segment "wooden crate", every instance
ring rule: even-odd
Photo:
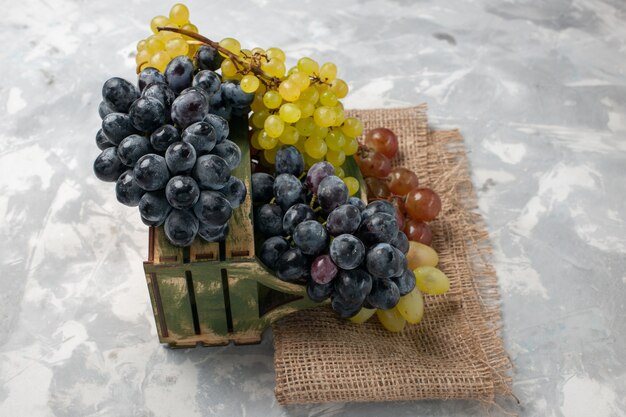
[[[284,282],[272,275],[255,256],[255,242],[253,230],[253,215],[250,188],[251,171],[247,119],[231,122],[230,139],[237,143],[242,152],[242,164],[232,173],[244,182],[249,192],[244,203],[234,211],[229,223],[230,231],[225,241],[220,243],[209,243],[197,238],[189,248],[177,248],[167,241],[162,227],[149,229],[149,255],[144,267],[147,283],[160,341],[172,347],[193,347],[200,343],[205,346],[224,345],[232,341],[236,344],[248,344],[259,343],[263,332],[272,322],[293,312],[320,305],[307,298],[305,286]],[[361,180],[360,173],[351,157],[345,166],[347,172]]]

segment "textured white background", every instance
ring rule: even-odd
[[[514,391],[523,405],[502,404],[527,416],[620,416],[626,414],[626,307],[626,224],[624,220],[626,185],[626,6],[623,1],[530,0],[436,1],[305,1],[189,1],[193,21],[212,39],[233,35],[246,46],[282,46],[290,57],[305,55],[336,62],[353,90],[345,103],[350,107],[393,107],[428,102],[433,128],[459,127],[465,136],[482,212],[489,224],[502,291],[505,341],[515,365]],[[147,234],[135,210],[117,204],[112,185],[96,181],[91,169],[99,120],[97,113],[101,83],[112,75],[134,78],[133,50],[137,40],[146,36],[150,17],[168,12],[171,3],[158,1],[6,1],[1,2],[0,106],[0,416],[353,416],[482,415],[487,409],[477,403],[436,401],[372,404],[281,407],[274,401],[271,334],[258,346],[171,351],[158,344],[141,265],[147,253]]]

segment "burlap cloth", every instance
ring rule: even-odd
[[[491,246],[481,217],[475,213],[476,197],[471,183],[463,140],[458,131],[428,131],[426,104],[411,108],[398,109],[354,110],[349,113],[360,118],[366,129],[382,126],[392,129],[400,139],[400,152],[394,163],[417,171],[421,184],[435,189],[443,199],[443,210],[432,224],[434,239],[432,245],[440,255],[440,267],[451,280],[451,290],[445,296],[425,296],[425,317],[419,325],[408,325],[399,335],[386,331],[374,317],[364,325],[357,325],[338,319],[327,306],[292,314],[273,325],[276,379],[275,395],[280,404],[361,401],[379,401],[433,399],[472,399],[493,404],[496,395],[511,395],[510,361],[504,349],[500,333],[499,297],[495,272],[488,261]]]

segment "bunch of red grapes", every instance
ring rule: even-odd
[[[428,187],[420,187],[417,175],[412,171],[403,167],[392,168],[392,161],[398,151],[398,140],[394,132],[386,128],[376,128],[367,132],[362,140],[358,151],[354,156],[367,185],[367,192],[368,200],[384,199],[392,203],[396,209],[396,216],[400,229],[404,231],[410,241],[414,241],[430,245],[432,241],[432,232],[428,223],[436,218],[441,209],[441,200],[437,193]]]

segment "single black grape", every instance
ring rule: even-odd
[[[150,226],[159,226],[163,224],[171,210],[171,207],[166,198],[164,191],[158,191],[154,192],[146,192],[141,198],[138,206],[141,217],[144,222],[150,222]]]
[[[172,59],[168,64],[164,72],[165,78],[169,86],[175,93],[179,93],[185,89],[191,86],[193,77],[193,63],[191,59],[183,54]]]
[[[269,174],[261,172],[255,173],[251,176],[252,199],[254,203],[266,203],[270,201],[274,196],[273,191],[274,181],[274,177]]]
[[[321,302],[325,300],[330,297],[333,291],[334,287],[334,282],[330,282],[323,284],[316,282],[310,278],[307,282],[307,294],[310,299],[315,302]]]
[[[178,209],[188,209],[194,206],[194,204],[198,201],[200,194],[200,190],[195,180],[188,176],[181,176],[173,176],[168,182],[165,189],[166,198],[172,207]]]
[[[396,213],[396,209],[392,204],[385,200],[377,200],[368,204],[366,208],[362,210],[362,214],[361,215],[363,220],[367,219],[367,218],[376,213],[385,213],[395,217]]]
[[[175,246],[184,247],[190,246],[198,233],[199,225],[198,219],[190,211],[174,209],[167,217],[164,226],[165,235],[170,242]]]
[[[302,283],[306,278],[307,272],[309,269],[309,263],[305,255],[297,248],[291,248],[284,252],[278,259],[276,263],[276,274],[278,278],[284,281],[289,282]]]
[[[96,135],[96,143],[97,147],[101,150],[103,150],[107,148],[115,146],[114,144],[110,142],[104,133],[102,129],[99,129]]]
[[[186,94],[193,91],[193,92],[200,93],[208,104],[210,101],[211,96],[208,92],[203,89],[199,87],[189,87],[179,93],[181,94],[180,95]]]
[[[113,77],[105,82],[102,88],[102,96],[108,107],[117,112],[127,113],[133,101],[139,98],[139,92],[133,84],[119,77]]]
[[[128,114],[120,113],[110,113],[102,120],[102,130],[110,142],[117,146],[126,137],[132,134],[138,133],[137,129],[134,127]]]
[[[363,261],[365,257],[365,246],[359,239],[352,235],[348,234],[344,234],[336,237],[331,243],[329,252],[332,259],[335,264],[342,269],[349,270],[357,268]]]
[[[199,225],[198,235],[203,239],[208,242],[219,242],[225,239],[229,232],[229,224],[227,223],[221,226],[215,226],[207,224],[200,222]]]
[[[404,255],[387,243],[379,243],[369,249],[366,256],[366,266],[369,273],[376,278],[389,278],[403,273],[406,268],[403,262]]]
[[[410,269],[406,269],[404,273],[397,277],[390,277],[391,281],[395,283],[399,290],[401,296],[405,295],[411,292],[415,288],[416,282],[416,278],[414,273]]]
[[[224,97],[220,88],[211,98],[210,101],[210,113],[221,117],[228,120],[231,118],[232,107],[228,101]]]
[[[182,140],[193,145],[198,155],[204,155],[212,151],[216,144],[216,136],[213,127],[209,124],[203,121],[199,121],[188,126],[182,133]]]
[[[282,222],[283,233],[288,236],[292,235],[294,233],[294,229],[301,223],[306,221],[316,219],[313,210],[307,205],[302,203],[298,203],[289,208],[285,213]]]
[[[221,193],[213,191],[202,191],[198,200],[193,209],[196,215],[200,221],[209,225],[218,226],[222,225],[228,222],[232,214],[232,208],[229,202]]]
[[[258,209],[255,218],[255,224],[260,232],[267,237],[274,236],[278,236],[282,234],[282,226],[283,210],[278,205],[272,204],[265,204]]]
[[[150,141],[152,146],[156,151],[161,152],[165,152],[168,148],[172,144],[181,140],[179,132],[173,125],[165,124],[155,130],[150,136]]]
[[[216,49],[208,45],[201,45],[198,49],[195,55],[195,62],[197,67],[202,70],[209,70],[214,71],[220,68],[222,62],[224,58],[220,55]]]
[[[207,103],[205,98],[200,92],[192,90],[184,94],[179,95],[172,104],[171,111],[171,119],[182,129],[183,129],[192,124],[200,121],[209,113],[209,104]]]
[[[212,71],[206,70],[199,71],[194,77],[192,84],[194,87],[198,87],[202,89],[208,93],[209,97],[216,93],[220,88],[221,84],[221,80],[220,76],[216,73]]]
[[[276,263],[281,255],[290,248],[289,244],[283,237],[277,236],[272,236],[264,241],[262,245],[260,250],[259,257],[265,266],[272,270],[276,269]]]
[[[225,140],[213,147],[212,153],[217,155],[223,158],[227,163],[231,171],[238,167],[242,157],[240,149],[238,145],[233,142],[229,140]]]
[[[134,207],[138,206],[141,199],[145,192],[145,190],[141,189],[136,183],[134,179],[132,170],[128,170],[120,175],[116,183],[116,197],[119,202],[130,207]]]
[[[305,203],[305,197],[303,187],[298,178],[291,174],[279,174],[274,181],[274,194],[276,201],[285,212],[290,207],[297,203]]]
[[[193,176],[197,181],[201,189],[206,190],[220,190],[225,186],[230,178],[230,171],[226,162],[224,159],[216,155],[210,154],[198,157],[195,165],[192,171]]]
[[[122,140],[117,149],[118,156],[124,165],[130,167],[134,167],[138,160],[143,156],[152,152],[153,152],[150,142],[146,137],[137,134],[133,134]]]
[[[156,99],[162,103],[166,109],[166,113],[170,112],[173,103],[176,97],[176,95],[168,85],[164,83],[160,82],[155,82],[146,86],[142,93],[142,97],[148,98],[152,98]],[[170,119],[171,115],[167,114],[167,118]]]
[[[126,168],[117,155],[117,148],[113,147],[110,147],[103,150],[94,161],[93,168],[95,174],[100,181],[111,182],[116,181]]]
[[[378,243],[389,243],[395,238],[399,230],[395,216],[393,216],[383,212],[378,212],[371,215],[363,220],[359,229],[358,235],[365,244],[369,246]]]
[[[136,100],[130,107],[129,114],[131,122],[136,129],[142,132],[150,133],[166,122],[166,113],[165,106],[160,101],[155,98],[149,97],[143,97]]]
[[[327,220],[326,228],[331,236],[337,236],[343,234],[353,234],[358,228],[361,222],[360,212],[358,208],[349,204],[345,204],[336,208],[328,215]]]
[[[319,185],[324,178],[335,175],[335,171],[333,166],[329,162],[325,161],[321,161],[314,164],[310,167],[307,173],[305,180],[305,187],[312,193],[316,194],[318,190]]]
[[[318,201],[323,211],[327,213],[342,205],[347,203],[349,196],[348,190],[346,185],[339,177],[332,175],[324,178],[319,184],[317,191]]]
[[[203,121],[211,125],[215,131],[217,144],[223,141],[228,137],[230,132],[228,120],[223,117],[219,116],[215,114],[209,114],[204,117]]]
[[[101,101],[99,104],[98,111],[100,118],[103,119],[109,114],[115,112],[111,107],[109,107],[105,101]]]
[[[390,309],[396,306],[400,299],[400,292],[395,283],[388,279],[375,279],[374,278],[371,293],[367,296],[366,301],[371,307],[386,310]]]
[[[347,203],[356,207],[361,211],[362,211],[366,208],[366,204],[359,198],[355,197],[350,197]]]
[[[398,249],[404,254],[408,253],[409,247],[409,242],[408,238],[404,232],[400,231],[396,234],[396,235],[390,242],[391,245]]]
[[[144,90],[146,86],[156,82],[162,83],[166,83],[166,79],[164,75],[157,69],[153,67],[147,67],[141,71],[138,75],[138,87],[140,91]]]
[[[345,319],[355,316],[360,310],[362,304],[357,302],[343,299],[340,295],[335,293],[331,298],[331,306],[335,312],[339,315],[340,318]]]
[[[340,295],[342,299],[347,301],[352,304],[357,304],[361,305],[371,290],[373,280],[372,276],[365,271],[359,268],[352,270],[341,270],[334,279],[335,291]]]
[[[162,156],[154,154],[147,154],[140,158],[134,167],[134,177],[138,185],[143,189],[147,191],[154,191],[164,188],[168,181],[170,176],[165,159]]]
[[[220,190],[226,198],[230,203],[233,209],[238,208],[245,200],[247,192],[245,185],[240,179],[232,175],[225,186]]]
[[[291,174],[297,177],[301,175],[304,170],[304,159],[301,153],[293,146],[283,146],[277,151],[275,161],[275,168],[276,174],[280,174],[284,173]]]
[[[293,236],[294,244],[306,255],[314,256],[319,254],[326,248],[328,240],[328,235],[324,226],[315,220],[307,220],[297,225],[294,231]]]
[[[171,174],[190,173],[195,164],[197,159],[196,149],[191,144],[184,142],[176,142],[169,146],[165,154],[166,163]]]
[[[254,99],[255,93],[248,93],[244,92],[241,88],[238,80],[226,80],[221,86],[222,95],[233,107],[237,107],[242,108],[250,105]]]

